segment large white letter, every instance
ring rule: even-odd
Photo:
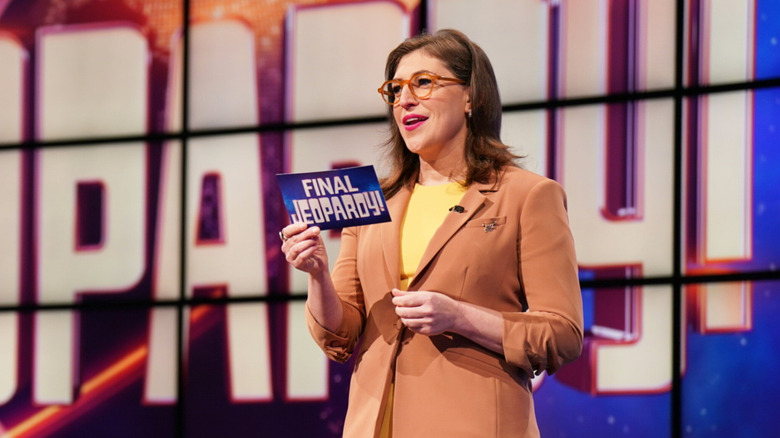
[[[186,294],[191,297],[195,289],[224,288],[231,297],[264,295],[267,287],[261,172],[260,141],[256,133],[221,137],[192,139],[189,144],[188,163],[186,229]],[[192,26],[191,93],[190,119],[194,128],[214,128],[232,125],[246,126],[258,123],[257,86],[254,35],[242,22],[229,20],[203,23]],[[267,305],[263,303],[227,305],[228,358],[231,398],[235,401],[267,400],[271,398],[271,375]],[[178,298],[179,246],[179,207],[181,152],[179,143],[167,144],[163,162],[160,231],[154,287],[156,298]],[[175,309],[158,309],[153,312],[150,334],[150,351],[145,389],[145,399],[155,402],[170,402],[175,399],[176,383],[175,343],[176,319]],[[175,78],[171,83],[172,95],[168,112],[172,128],[177,130],[182,84]],[[173,49],[172,78],[181,69],[181,47],[178,43]]]
[[[696,134],[697,144],[689,145],[689,149],[697,151],[697,199],[694,261],[688,267],[689,274],[701,270],[709,273],[719,265],[752,258],[752,231],[753,91],[738,91],[706,95],[691,103],[688,111],[697,113],[699,124]],[[716,0],[702,3],[699,18],[700,40],[699,78],[703,84],[712,84],[754,80],[754,2],[749,0],[737,1]],[[721,283],[693,286],[689,289],[695,294],[695,323],[700,333],[739,331],[752,328],[751,283]]]
[[[40,303],[73,304],[80,293],[119,293],[136,284],[144,269],[146,149],[142,143],[41,149],[37,154],[37,186],[39,197],[36,201],[37,273],[37,293]],[[40,105],[39,135],[42,140],[93,135],[116,135],[145,132],[148,55],[145,38],[135,29],[122,27],[88,29],[53,28],[41,30],[39,34],[38,78]],[[36,403],[68,403],[72,401],[78,372],[74,315],[68,311],[41,311],[35,315],[34,354],[34,399]],[[80,189],[87,188],[87,195],[82,199]]]
[[[673,246],[673,106],[670,100],[565,109],[561,111],[559,157],[560,175],[568,193],[569,209],[579,262],[583,268],[610,269],[622,273],[617,278],[643,276],[670,275]],[[587,337],[582,359],[562,370],[559,380],[593,394],[666,391],[671,386],[672,322],[672,289],[666,286],[603,291],[595,290],[593,336]],[[646,88],[665,71],[674,71],[672,60],[650,62],[653,55],[647,49],[656,32],[662,32],[673,20],[674,6],[672,2],[641,2],[639,9],[614,11],[605,7],[605,0],[564,2],[562,95],[625,92]],[[630,45],[613,54],[606,29],[625,33]],[[608,147],[618,151],[625,161],[609,167]],[[617,188],[624,196],[617,196],[621,201],[608,205],[607,192]],[[611,183],[607,182],[615,170],[624,174]],[[623,71],[625,76],[610,79],[615,70]],[[614,207],[625,200],[624,209]],[[638,27],[628,27],[629,22],[636,22]],[[609,64],[622,61],[626,66]]]
[[[17,150],[0,150],[0,211],[4,212],[0,217],[0,305],[11,306],[18,304],[20,291],[21,223],[22,208],[21,201],[22,184],[21,159],[21,152]],[[24,83],[27,55],[20,43],[0,32],[0,96],[5,96],[0,102],[0,142],[22,142]],[[17,383],[18,337],[18,317],[16,313],[2,312],[0,316],[0,405],[11,399],[16,391]]]

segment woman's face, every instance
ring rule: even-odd
[[[434,83],[432,94],[426,99],[418,99],[409,90],[408,84],[402,88],[398,102],[393,108],[394,118],[408,149],[427,162],[434,162],[448,157],[457,161],[463,157],[467,132],[466,115],[471,106],[468,87],[452,81],[440,80]],[[412,75],[422,72],[453,78],[454,74],[448,69],[442,61],[421,51],[417,50],[408,54],[401,59],[396,70],[394,79],[408,80]]]

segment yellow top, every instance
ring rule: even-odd
[[[412,194],[401,224],[400,240],[401,252],[401,289],[406,290],[416,271],[428,243],[452,207],[458,204],[467,188],[456,182],[446,183],[446,184],[427,186],[416,184]]]

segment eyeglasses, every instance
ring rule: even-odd
[[[381,87],[377,90],[387,104],[394,105],[397,103],[404,85],[408,85],[410,91],[415,98],[420,99],[426,99],[430,97],[437,81],[450,81],[465,85],[465,81],[455,78],[445,77],[430,73],[422,72],[414,75],[407,80],[394,79],[384,82]]]

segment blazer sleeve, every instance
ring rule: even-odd
[[[562,187],[555,180],[544,179],[531,189],[521,210],[518,250],[523,298],[527,304],[527,310],[523,312],[504,312],[503,340],[505,356],[508,362],[525,370],[529,375],[538,374],[545,370],[551,375],[564,364],[574,360],[581,354],[583,333],[583,310],[573,238],[569,227],[565,194]]]
[[[340,327],[334,332],[330,331],[322,326],[313,316],[307,305],[305,311],[307,326],[314,340],[330,359],[343,363],[347,361],[353,353],[363,329],[365,318],[365,309],[360,282],[358,278],[356,265],[357,235],[355,228],[345,228],[342,233],[340,252],[333,269],[332,276],[335,288],[341,300],[343,311],[343,318]]]

